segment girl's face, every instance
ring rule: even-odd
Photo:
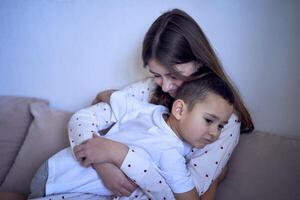
[[[186,103],[182,111],[180,120],[177,121],[177,135],[188,143],[197,148],[202,148],[207,145],[215,141],[219,138],[222,128],[226,125],[228,120],[233,112],[233,106],[220,96],[213,93],[208,93],[204,100],[195,104],[192,110],[188,110]]]
[[[148,67],[150,72],[154,75],[154,80],[156,84],[160,86],[164,92],[166,92],[170,94],[170,96],[175,97],[178,88],[182,85],[183,81],[176,78],[172,75],[166,67],[162,65],[154,59],[150,59],[148,63]],[[197,69],[194,63],[192,62],[187,62],[189,63],[178,64],[174,66],[178,72],[185,76],[189,76],[194,73]]]

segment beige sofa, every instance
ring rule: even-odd
[[[29,192],[29,186],[31,179],[35,172],[42,162],[59,150],[69,145],[68,144],[66,125],[72,113],[49,108],[47,101],[35,98],[31,98],[7,96],[0,96],[0,154],[1,158],[0,167],[0,199],[24,199]],[[298,155],[300,151],[300,138],[296,137],[278,136],[260,132],[255,132],[251,134],[242,134],[238,145],[229,163],[229,171],[226,178],[218,188],[217,195],[217,200],[289,200],[293,200],[300,199],[300,156]]]

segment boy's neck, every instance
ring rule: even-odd
[[[177,125],[178,124],[178,120],[171,114],[164,114],[163,117],[167,124],[173,131],[177,136],[179,138],[182,140],[182,139],[179,133],[179,129]]]

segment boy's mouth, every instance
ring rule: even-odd
[[[210,144],[214,142],[212,141],[214,140],[204,139],[204,141],[206,144]]]

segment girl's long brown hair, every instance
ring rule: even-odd
[[[234,94],[236,100],[234,104],[234,107],[241,123],[241,132],[250,132],[255,129],[250,115],[243,102],[241,97],[229,78],[225,73],[223,68],[219,60],[205,35],[198,24],[193,18],[183,11],[178,9],[173,9],[173,10],[166,12],[156,19],[149,29],[144,38],[142,55],[144,66],[147,66],[150,59],[154,59],[164,66],[177,78],[186,81],[190,81],[197,78],[202,73],[201,71],[202,67],[208,68],[212,71],[228,84]],[[153,93],[151,102],[164,105],[170,108],[174,99],[169,94],[162,91],[161,87],[157,87],[156,91]],[[185,63],[188,62],[194,62],[199,67],[199,71],[197,71],[189,77],[186,77],[177,72],[173,65]]]

